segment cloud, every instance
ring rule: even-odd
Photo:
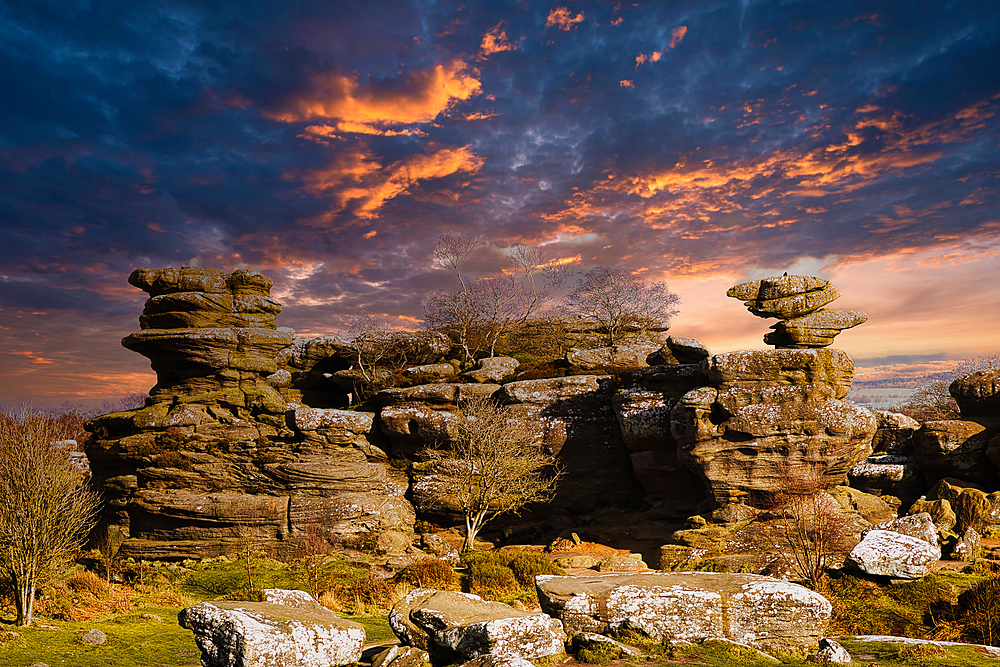
[[[505,32],[502,28],[503,22],[501,22],[490,31],[484,34],[482,40],[480,47],[480,58],[485,57],[500,52],[516,50],[518,45],[509,41]]]
[[[265,117],[284,122],[296,122],[322,118],[368,126],[384,124],[406,124],[430,122],[457,102],[467,100],[481,92],[481,84],[474,69],[470,71],[464,61],[456,59],[445,65],[439,65],[413,73],[397,86],[362,86],[356,78],[338,74],[318,75],[312,79],[309,91],[285,102],[279,110],[265,112]]]
[[[581,23],[585,20],[585,14],[581,12],[574,16],[567,7],[558,7],[551,10],[547,18],[545,27],[550,27],[554,26],[563,31],[568,31],[572,29],[574,25]]]
[[[671,40],[668,46],[669,49],[673,49],[682,42],[688,30],[687,26],[680,26],[673,29],[671,33]]]
[[[483,166],[484,160],[473,153],[470,146],[440,149],[428,154],[412,156],[383,167],[368,148],[360,144],[338,153],[333,162],[325,168],[302,173],[289,173],[286,178],[304,181],[306,191],[315,194],[333,193],[341,210],[353,204],[352,214],[359,219],[372,219],[387,201],[408,193],[419,182],[431,179],[437,179],[461,173],[474,174]]]

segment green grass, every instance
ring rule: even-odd
[[[363,615],[355,615],[339,614],[342,618],[359,623],[365,627],[366,633],[365,644],[380,644],[395,641],[397,638],[391,629],[388,622],[388,616],[385,612],[381,614]]]
[[[161,607],[135,608],[127,614],[97,621],[75,622],[51,622],[58,628],[53,630],[34,627],[24,628],[7,627],[22,636],[11,642],[0,645],[0,664],[12,667],[29,667],[36,662],[43,662],[54,667],[133,667],[137,665],[170,667],[200,664],[200,652],[190,631],[179,626],[177,622],[177,608]],[[81,644],[78,637],[92,628],[101,629],[109,638],[104,645],[92,647]],[[157,614],[163,622],[140,618],[139,613]]]

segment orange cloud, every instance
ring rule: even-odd
[[[348,121],[343,121],[333,125],[312,125],[305,127],[303,135],[298,136],[313,139],[317,137],[327,137],[340,138],[340,134],[365,134],[381,136],[412,136],[423,137],[427,136],[425,132],[414,128],[408,128],[397,130],[381,128],[371,124]]]
[[[673,49],[682,42],[687,32],[687,26],[680,26],[673,29],[671,35],[671,41],[667,48]]]
[[[620,82],[620,86],[622,87],[629,88],[634,88],[634,82],[631,80],[621,80]]]
[[[333,164],[324,169],[301,174],[289,174],[285,178],[300,178],[305,184],[305,189],[312,194],[321,194],[333,191],[339,205],[338,211],[344,210],[350,203],[358,203],[354,213],[359,219],[372,219],[388,200],[408,193],[413,186],[424,180],[439,178],[458,173],[474,174],[483,166],[484,160],[473,153],[469,146],[442,149],[429,154],[412,156],[382,168],[365,146],[357,146],[352,149],[339,152]]]
[[[502,27],[502,22],[490,31],[484,34],[481,45],[480,53],[480,57],[485,57],[499,52],[517,50],[517,44],[510,42]]]
[[[466,100],[482,91],[477,71],[468,72],[465,61],[455,60],[447,65],[440,65],[411,74],[400,88],[384,89],[362,87],[355,78],[337,74],[315,77],[310,93],[292,99],[284,110],[264,113],[267,117],[284,122],[295,122],[317,118],[335,118],[344,122],[368,125],[406,124],[429,122],[458,101]]]
[[[556,26],[559,30],[568,31],[575,25],[584,21],[585,17],[583,12],[578,13],[575,17],[571,13],[567,7],[558,7],[551,10],[547,18],[546,27]]]
[[[654,51],[650,56],[650,62],[657,62],[660,60],[662,56],[662,52],[656,51]]]
[[[640,53],[636,58],[636,68],[637,68],[642,64],[646,62],[647,62],[648,58],[645,54]]]

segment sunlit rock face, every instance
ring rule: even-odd
[[[741,351],[714,356],[702,365],[712,385],[687,392],[673,409],[671,430],[679,445],[678,457],[702,477],[716,503],[723,504],[742,497],[763,501],[772,493],[786,489],[791,480],[815,479],[819,490],[843,483],[849,471],[871,454],[871,442],[878,425],[871,411],[844,402],[853,374],[853,364],[847,354],[838,350],[805,350]]]
[[[286,370],[294,333],[275,328],[280,304],[270,297],[271,279],[245,268],[229,274],[210,268],[137,269],[128,280],[151,295],[140,318],[141,330],[123,339],[123,345],[148,357],[158,379],[144,408],[99,417],[87,425],[93,436],[86,447],[96,483],[105,500],[104,524],[128,539],[123,553],[140,553],[148,557],[197,557],[229,552],[235,543],[248,541],[264,546],[313,532],[335,543],[369,531],[412,533],[414,510],[404,497],[408,481],[387,465],[382,436],[374,423],[374,414],[330,409],[310,409],[288,401],[292,375]]]

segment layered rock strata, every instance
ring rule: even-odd
[[[854,368],[849,355],[837,349],[781,349],[772,351],[739,351],[714,356],[701,363],[711,385],[684,393],[672,410],[671,432],[679,445],[678,457],[703,479],[716,503],[723,504],[749,496],[753,502],[767,502],[773,493],[792,491],[801,484],[816,491],[844,483],[851,468],[871,454],[872,439],[878,425],[872,412],[843,401],[850,387]]]
[[[144,408],[102,416],[87,424],[93,435],[86,448],[94,473],[93,481],[105,500],[103,523],[129,540],[123,546],[124,553],[140,553],[148,557],[197,557],[226,553],[234,543],[249,540],[261,547],[314,529],[334,542],[368,531],[412,533],[415,512],[404,496],[407,484],[378,460],[387,458],[371,414],[333,410],[293,410],[279,390],[288,387],[277,358],[293,343],[292,331],[275,329],[279,305],[270,295],[271,279],[246,269],[228,274],[218,270],[188,267],[177,269],[138,269],[128,280],[149,294],[138,332],[123,339],[123,345],[148,357],[158,379]]]
[[[831,345],[834,339],[842,330],[856,326],[867,320],[867,315],[860,311],[826,309],[825,306],[840,297],[839,291],[826,280],[808,276],[791,276],[786,275],[742,283],[727,290],[727,296],[740,299],[751,313],[762,318],[779,318],[779,322],[771,327],[774,331],[764,336],[764,342],[777,348],[821,348]]]

